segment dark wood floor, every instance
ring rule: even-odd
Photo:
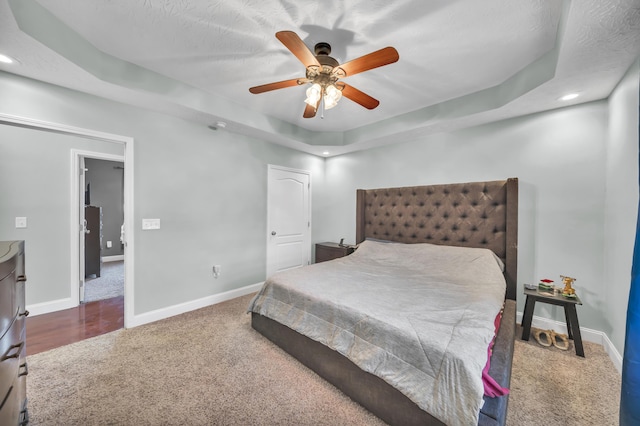
[[[87,303],[74,308],[27,318],[27,355],[33,355],[48,350],[120,329],[124,327],[124,296]]]

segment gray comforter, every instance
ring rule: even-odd
[[[364,370],[378,376],[401,391],[424,410],[449,425],[476,425],[483,398],[482,370],[487,362],[487,348],[494,335],[494,321],[503,304],[506,286],[500,261],[490,250],[419,244],[390,243],[366,240],[351,256],[275,274],[269,278],[249,306],[249,310],[277,321],[339,352]]]

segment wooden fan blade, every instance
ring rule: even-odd
[[[311,65],[315,65],[320,66],[320,64],[315,56],[295,32],[289,31],[281,31],[276,33],[276,37],[307,67]]]
[[[255,94],[263,93],[269,91],[290,87],[299,85],[301,81],[305,83],[306,79],[291,79],[288,80],[266,84],[258,86],[252,87],[248,90],[252,93]]]
[[[391,47],[387,47],[339,65],[339,68],[343,69],[347,76],[353,75],[379,67],[393,63],[399,60],[399,55],[395,48]]]
[[[315,117],[317,111],[317,107],[318,107],[320,102],[319,100],[315,107],[305,103],[305,109],[303,114],[303,118],[311,118]]]
[[[366,108],[371,110],[376,108],[380,102],[374,98],[361,91],[357,89],[352,86],[343,83],[344,87],[342,90],[342,95]]]

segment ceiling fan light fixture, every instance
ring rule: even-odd
[[[321,97],[322,93],[322,87],[317,83],[315,83],[310,87],[306,91],[307,97],[304,102],[311,106],[315,107],[318,103]]]
[[[332,84],[327,86],[325,90],[324,103],[324,109],[330,109],[336,106],[338,102],[342,96],[342,92]]]
[[[256,86],[249,88],[250,93],[258,94],[280,89],[311,83],[311,87],[306,90],[305,108],[303,114],[303,118],[314,118],[322,100],[322,111],[335,107],[343,95],[350,100],[370,110],[376,108],[380,102],[360,90],[339,81],[340,79],[393,63],[399,60],[399,55],[395,48],[389,46],[341,64],[336,59],[329,56],[332,47],[326,42],[317,43],[313,52],[307,47],[302,39],[293,31],[280,31],[276,33],[276,37],[306,68],[305,78],[297,78]]]

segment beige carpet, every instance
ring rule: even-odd
[[[554,347],[542,347],[533,337],[527,342],[521,340],[522,328],[518,327],[515,347],[507,425],[512,426],[529,425],[562,426],[611,426],[618,425],[621,377],[601,345],[583,341],[585,358],[576,356],[572,341],[567,352]]]
[[[244,313],[251,296],[245,296],[228,302],[129,330],[122,330],[28,357],[28,397],[31,425],[379,425],[384,424],[250,328],[250,316]],[[508,425],[617,425],[620,377],[600,346],[585,344],[586,360],[554,348],[549,349],[517,340]]]

